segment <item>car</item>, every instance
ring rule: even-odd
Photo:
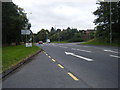
[[[39,41],[38,44],[43,44],[43,41]]]

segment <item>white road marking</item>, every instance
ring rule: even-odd
[[[91,51],[89,51],[81,49],[71,48],[73,50],[81,51],[91,53]]]
[[[65,52],[66,55],[70,55],[83,59],[87,61],[93,61],[93,59],[88,58],[81,56],[75,54],[70,52]]]
[[[79,51],[89,52],[90,54],[91,51],[84,50],[80,49],[76,49]]]
[[[111,55],[110,54],[111,57],[120,58],[119,56]]]
[[[85,47],[89,47],[87,46],[82,46]]]
[[[103,50],[107,52],[118,53],[118,52],[110,50]]]
[[[59,46],[62,48],[67,48],[69,47]]]
[[[75,48],[70,48],[73,50],[78,50]]]

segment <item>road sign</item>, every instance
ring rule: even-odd
[[[26,43],[26,47],[32,47],[32,43]]]
[[[29,30],[21,30],[21,34],[24,35],[30,35],[31,33],[31,31]]]

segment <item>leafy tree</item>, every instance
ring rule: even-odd
[[[15,42],[19,44],[20,43],[21,35],[21,29],[25,29],[28,25],[28,20],[26,16],[26,14],[25,14],[23,9],[15,5],[15,4],[11,2],[7,3],[9,2],[3,2],[2,5],[2,12],[3,10],[2,15],[2,38],[3,44],[7,43],[11,44],[9,43]]]
[[[61,30],[62,29],[57,29],[56,33],[57,32],[58,33],[59,32],[60,34]]]
[[[120,23],[120,2],[111,2],[113,3],[107,2],[99,2],[101,3],[97,3],[100,5],[96,11],[95,10],[94,15],[95,15],[99,18],[95,19],[94,23],[98,26],[96,27],[97,29],[96,35],[95,35],[98,40],[104,40],[106,42],[110,42],[110,33],[112,30],[112,41],[114,42],[119,41],[119,37],[120,33],[119,34],[120,27],[119,29]],[[110,6],[111,4],[111,8],[110,10]]]
[[[52,27],[50,32],[50,36],[51,36],[56,33],[56,29],[55,31],[54,27]]]
[[[45,42],[47,37],[48,30],[42,29],[37,33],[36,37],[35,35],[35,40],[36,42],[41,41]]]

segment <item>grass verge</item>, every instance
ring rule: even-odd
[[[38,51],[39,49],[40,51],[40,48],[34,45],[32,46],[34,47],[25,47],[25,45],[20,45],[16,46],[12,46],[4,47],[2,49],[2,61],[3,69],[2,67],[3,71],[6,70],[12,66],[16,65],[18,63],[24,59],[32,55]]]
[[[120,44],[112,43],[113,44],[102,42],[98,41],[94,39],[88,41],[80,44],[89,45],[97,45],[110,46],[115,46],[120,47]]]

